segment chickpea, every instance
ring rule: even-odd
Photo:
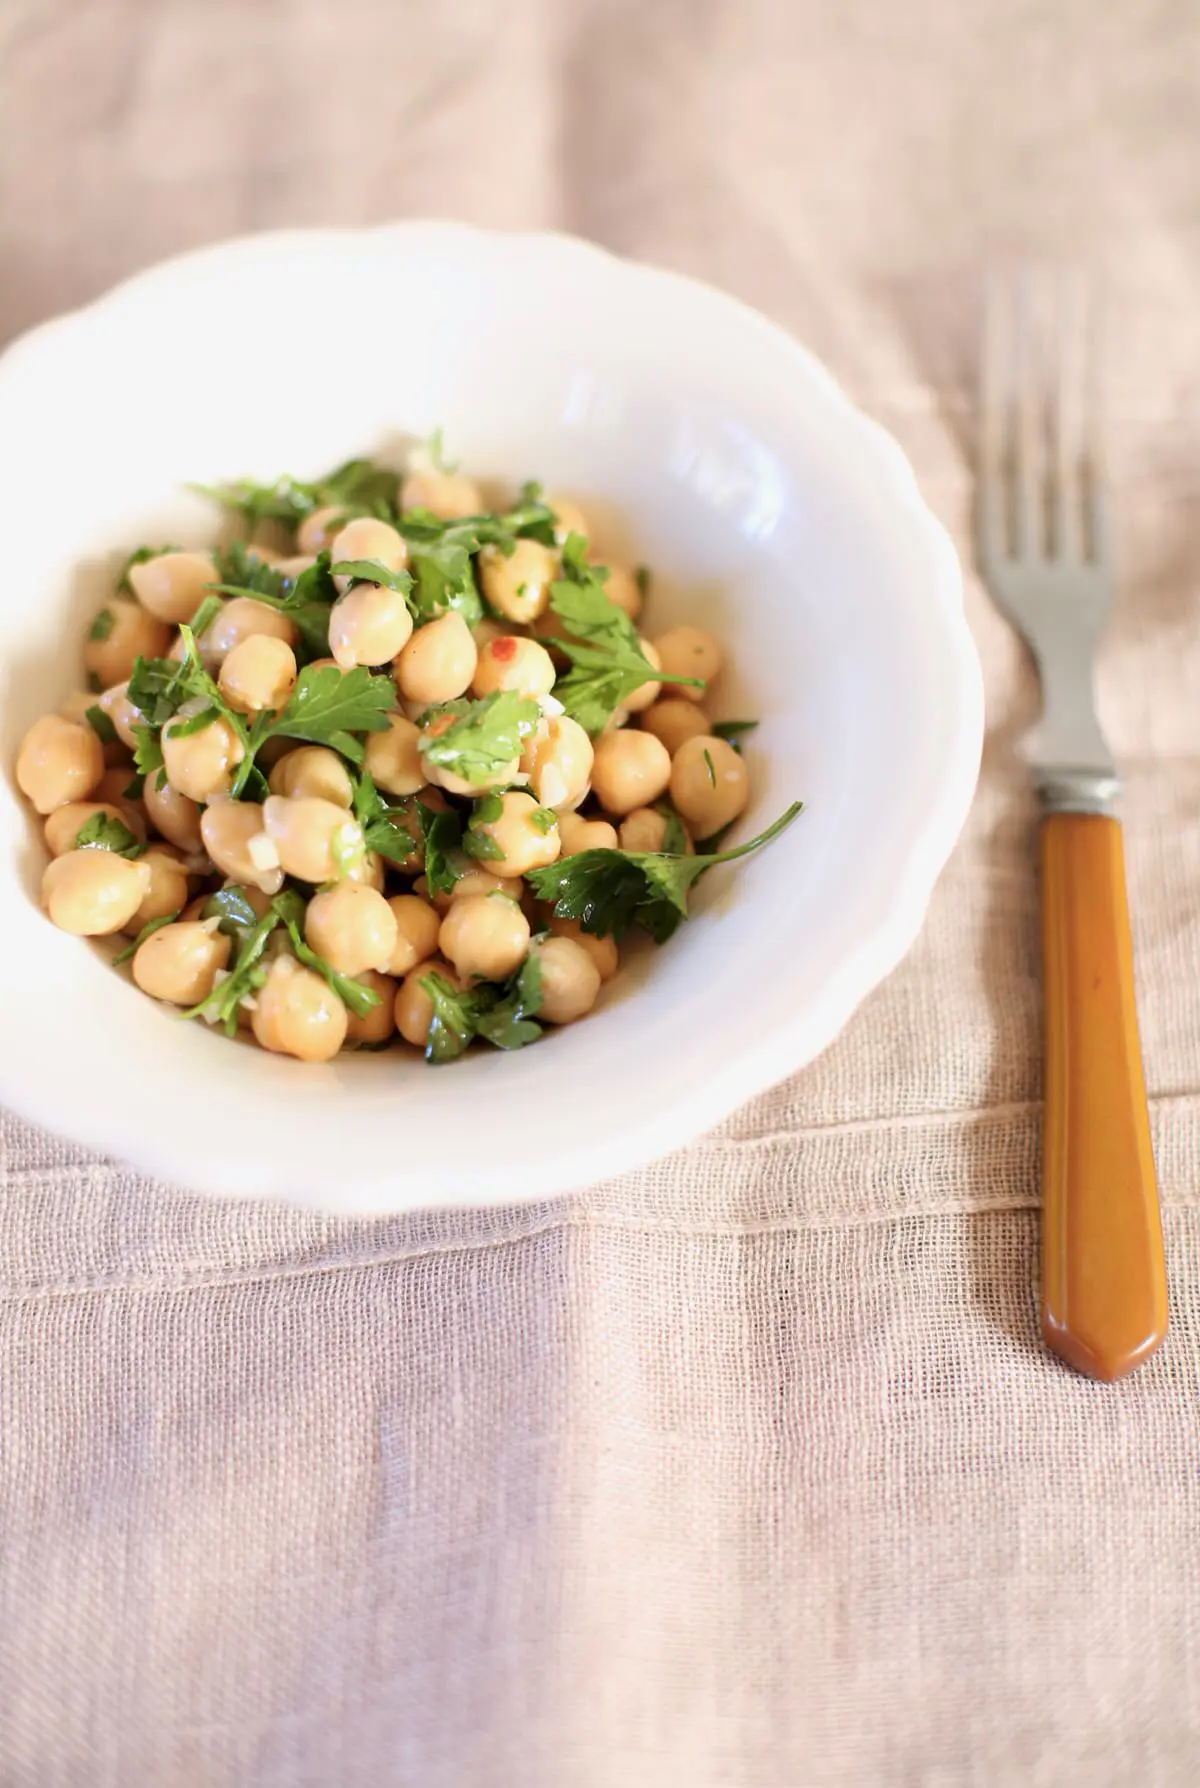
[[[393,1035],[395,1028],[395,999],[397,990],[395,981],[387,975],[373,970],[369,970],[353,978],[376,994],[378,1002],[366,1015],[360,1018],[347,1009],[347,1042],[369,1045],[383,1044]]]
[[[542,805],[556,810],[575,808],[587,793],[594,757],[592,742],[579,724],[566,714],[543,721],[526,741],[520,762],[522,770],[528,774],[530,788]]]
[[[563,857],[594,849],[618,849],[618,831],[607,821],[581,818],[577,813],[569,812],[559,815],[559,828],[561,844],[561,853]]]
[[[345,764],[336,752],[324,746],[303,746],[290,752],[273,767],[268,778],[269,789],[272,794],[297,798],[318,798],[348,810],[353,804],[353,784]]]
[[[136,985],[150,997],[182,1006],[196,1005],[212,992],[218,971],[227,966],[233,941],[207,922],[182,919],[160,928],[142,943],[133,957],[132,972]]]
[[[413,893],[391,897],[388,903],[396,922],[396,939],[387,969],[390,975],[402,977],[418,964],[433,955],[436,949],[440,923],[439,915],[428,902]]]
[[[708,838],[728,825],[742,813],[749,799],[749,783],[745,763],[739,754],[725,741],[710,735],[701,735],[684,742],[673,760],[670,781],[671,800],[696,837]]]
[[[643,601],[641,588],[635,574],[627,568],[610,565],[604,587],[607,597],[635,623],[640,615]]]
[[[514,971],[526,955],[530,937],[529,923],[517,902],[501,895],[477,894],[453,901],[439,929],[438,948],[465,979],[502,980]]]
[[[135,914],[149,886],[150,870],[142,860],[130,860],[103,849],[72,850],[52,860],[44,872],[41,897],[52,922],[59,928],[80,936],[106,935],[123,929]]]
[[[459,612],[449,609],[445,614],[419,628],[404,647],[395,666],[395,679],[401,694],[407,701],[430,705],[458,698],[470,685],[477,665],[477,650],[469,628]]]
[[[548,928],[552,935],[570,938],[585,950],[598,970],[602,982],[609,980],[615,975],[619,966],[619,951],[615,940],[610,936],[598,937],[584,931],[578,921],[553,915],[548,918]]]
[[[704,701],[722,667],[723,658],[721,649],[715,638],[705,630],[683,623],[670,629],[654,641],[660,658],[659,668],[669,675],[703,679],[705,687],[697,688],[681,685],[673,686],[678,698],[697,703]]]
[[[264,636],[278,638],[294,648],[298,637],[295,626],[287,616],[265,604],[248,597],[236,597],[226,601],[197,644],[201,657],[207,667],[219,669],[225,658],[240,644],[251,637]]]
[[[137,657],[156,658],[165,656],[171,643],[171,630],[167,623],[156,618],[135,601],[115,595],[93,618],[83,652],[84,669],[105,688],[129,678]]]
[[[22,740],[16,763],[17,784],[39,813],[48,814],[56,808],[84,799],[94,790],[105,771],[103,746],[87,722],[73,722],[51,714],[36,720]]]
[[[519,879],[501,877],[482,867],[469,869],[456,879],[450,891],[430,894],[426,878],[422,875],[414,884],[416,891],[431,904],[439,915],[446,915],[455,900],[494,892],[506,894],[510,899],[519,900],[521,885]]]
[[[144,717],[127,697],[127,683],[119,683],[101,694],[97,699],[96,705],[109,717],[122,744],[130,751],[135,750],[138,740],[133,728],[144,723]]]
[[[382,893],[385,885],[385,874],[384,861],[380,855],[374,851],[364,850],[358,855],[351,854],[346,866],[343,879],[347,882],[357,884]]]
[[[520,759],[515,757],[499,767],[492,775],[479,782],[471,782],[447,768],[429,763],[423,758],[425,772],[436,786],[451,794],[462,796],[477,795],[490,789],[502,787],[513,782],[519,773]],[[435,716],[423,730],[424,738],[434,739],[451,727],[456,719],[452,714]]]
[[[474,695],[481,698],[493,692],[503,690],[534,698],[549,694],[553,688],[556,675],[553,661],[545,648],[533,640],[502,633],[488,642],[480,649],[471,687]]]
[[[338,505],[325,505],[312,510],[300,523],[296,532],[296,545],[299,553],[309,559],[329,548],[344,519],[344,508]]]
[[[204,849],[201,831],[201,807],[183,794],[164,778],[160,770],[146,776],[142,796],[149,822],[163,837],[187,854],[198,854]]]
[[[390,523],[366,516],[351,519],[334,535],[329,548],[332,564],[344,561],[369,560],[378,562],[391,571],[403,570],[407,562],[407,547],[403,537]],[[343,574],[334,579],[338,589],[343,593],[351,587],[351,579]]]
[[[403,595],[384,586],[364,581],[352,584],[333,606],[329,623],[330,648],[336,664],[343,671],[359,666],[374,667],[391,662],[410,640],[413,630],[412,618]]]
[[[264,812],[261,804],[245,801],[218,800],[205,807],[200,817],[200,832],[204,850],[218,870],[238,884],[257,888],[267,895],[278,892],[283,880],[277,847],[265,832]]]
[[[532,795],[516,790],[500,796],[502,811],[496,819],[478,826],[478,831],[490,838],[499,849],[500,856],[489,860],[489,868],[495,873],[508,877],[521,876],[536,868],[546,866],[555,861],[560,854],[560,841],[556,822],[544,827],[546,814]]]
[[[425,784],[425,772],[419,750],[420,729],[401,714],[390,714],[388,718],[388,731],[368,734],[365,743],[365,767],[377,787],[388,793],[400,796],[414,795]]]
[[[396,993],[394,1013],[397,1030],[405,1041],[420,1049],[425,1047],[433,1014],[432,1000],[420,983],[423,977],[437,974],[457,990],[463,989],[463,983],[454,969],[443,959],[435,956],[418,964],[405,975]]]
[[[626,713],[637,713],[649,708],[658,699],[663,685],[658,680],[648,680],[624,697],[623,704]],[[655,669],[661,669],[660,657],[654,645],[646,639],[639,637],[639,644],[643,654]]]
[[[619,847],[624,851],[636,853],[654,853],[662,851],[667,825],[666,817],[652,808],[644,807],[635,809],[624,817],[619,828]]]
[[[481,513],[485,507],[479,485],[468,477],[430,467],[415,468],[407,473],[400,486],[400,506],[402,510],[418,508],[427,510],[440,519],[453,520]]]
[[[253,1033],[261,1047],[306,1061],[326,1061],[335,1056],[346,1039],[348,1028],[347,1010],[322,977],[287,955],[279,955],[271,962],[266,981],[256,994],[250,1022]]]
[[[281,797],[270,794],[263,807],[265,830],[276,846],[283,873],[311,883],[322,883],[344,877],[351,866],[365,854],[361,829],[342,806],[317,797]]]
[[[580,534],[585,540],[589,538],[590,528],[585,513],[574,501],[561,495],[556,494],[546,496],[545,501],[554,514],[556,523],[555,536],[560,545],[564,544],[570,533]]]
[[[168,780],[182,794],[191,800],[202,803],[216,795],[229,793],[234,770],[244,757],[244,748],[229,722],[221,717],[215,718],[198,731],[180,734],[180,727],[187,724],[189,704],[185,704],[180,717],[168,722],[161,732],[161,747]]]
[[[266,709],[281,710],[287,702],[297,677],[297,663],[293,650],[284,640],[268,635],[254,635],[234,647],[223,661],[218,678],[218,685],[229,706],[240,712],[253,713]]]
[[[283,557],[278,560],[275,568],[293,584],[304,572],[312,567],[316,562],[315,556],[301,553],[296,555]]]
[[[507,558],[496,546],[487,546],[478,555],[481,590],[491,607],[512,623],[530,624],[545,612],[549,603],[550,585],[560,574],[560,560],[555,552],[532,539],[518,539],[514,551]]]
[[[189,884],[187,872],[169,846],[151,846],[139,861],[149,869],[149,881],[141,903],[125,928],[135,934],[152,920],[181,912],[188,900]]]
[[[142,607],[161,621],[174,625],[189,623],[208,592],[207,586],[217,581],[217,573],[211,557],[203,552],[166,552],[129,568],[127,576],[129,584]]]
[[[507,630],[502,623],[489,617],[484,617],[473,626],[471,630],[478,652],[482,653],[485,647],[493,641],[505,635]]]
[[[305,922],[305,938],[311,948],[326,959],[337,972],[355,977],[371,969],[382,971],[389,966],[397,943],[398,929],[392,909],[379,891],[350,881],[342,881],[315,895],[308,905]]]
[[[595,743],[592,784],[599,803],[611,814],[626,815],[638,807],[649,806],[665,792],[671,775],[671,759],[665,747],[654,735],[630,729],[602,735]]]
[[[57,809],[46,818],[44,831],[47,847],[53,856],[58,857],[75,848],[75,839],[86,823],[97,814],[102,814],[127,826],[139,843],[144,840],[144,828],[138,815],[125,806],[110,802],[109,801],[74,802]]]
[[[643,729],[658,737],[673,757],[686,739],[708,733],[712,726],[705,709],[675,696],[669,696],[657,701],[642,713],[640,723]]]
[[[553,935],[537,947],[537,958],[541,971],[541,1003],[537,1016],[539,1020],[554,1024],[567,1024],[585,1015],[595,1004],[601,985],[600,969],[586,948],[572,937]]]

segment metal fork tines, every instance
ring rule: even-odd
[[[1025,276],[1010,285],[992,284],[987,295],[983,363],[979,536],[984,580],[1032,648],[1044,693],[1042,720],[1027,750],[1043,800],[1051,810],[1108,812],[1119,787],[1113,761],[1095,714],[1091,669],[1096,645],[1110,607],[1113,579],[1099,418],[1100,329],[1097,312],[1082,281],[1063,278],[1048,288]]]

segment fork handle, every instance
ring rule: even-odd
[[[1046,1343],[1079,1372],[1105,1381],[1130,1372],[1158,1347],[1167,1328],[1167,1293],[1161,1227],[1138,1034],[1121,827],[1115,818],[1095,813],[1051,812],[1041,822],[1042,927],[1045,1042],[1043,1166],[1042,1329]]]

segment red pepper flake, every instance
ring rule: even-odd
[[[508,662],[515,656],[518,644],[517,638],[513,636],[502,636],[492,641],[490,651],[493,658],[500,662]]]

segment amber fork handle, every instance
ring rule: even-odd
[[[1110,814],[1051,811],[1041,821],[1041,883],[1045,1041],[1043,1196],[1042,1330],[1046,1341],[1069,1365],[1090,1376],[1110,1381],[1132,1371],[1160,1345],[1167,1328],[1167,1294],[1162,1235],[1137,1025],[1121,826]]]

